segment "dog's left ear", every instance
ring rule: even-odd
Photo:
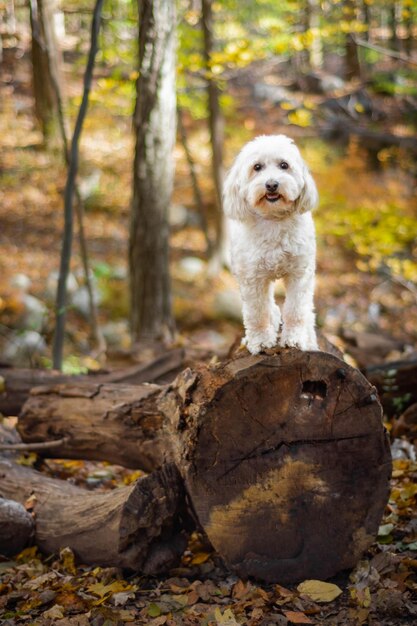
[[[306,165],[304,164],[303,168],[304,186],[301,193],[299,197],[295,202],[296,210],[300,213],[304,213],[313,210],[317,206],[318,202],[318,193],[316,185]]]

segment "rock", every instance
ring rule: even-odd
[[[181,228],[187,225],[188,219],[188,212],[187,208],[182,205],[172,204],[169,208],[168,217],[170,226],[174,228]]]
[[[58,271],[52,271],[48,276],[46,282],[45,297],[50,301],[55,302],[57,289],[58,279],[59,274]],[[77,280],[74,274],[70,273],[67,279],[67,292],[70,297],[79,287]]]
[[[71,294],[70,301],[73,308],[82,315],[87,318],[89,317],[90,313],[90,300],[88,291],[86,286],[80,286],[75,292]],[[95,304],[98,305],[102,302],[101,294],[97,288],[93,284],[92,288],[93,292],[93,296]]]
[[[109,348],[129,348],[131,341],[129,329],[129,325],[126,319],[113,322],[109,322],[101,327],[101,331],[104,337]]]
[[[48,315],[48,310],[45,304],[37,298],[29,294],[22,294],[22,299],[23,311],[16,322],[16,328],[24,330],[31,330],[41,332],[43,329],[46,323]]]
[[[180,273],[180,277],[184,280],[188,281],[192,281],[206,270],[206,263],[201,259],[197,257],[188,256],[180,260],[177,267]]]
[[[298,107],[301,103],[293,97],[286,89],[280,86],[257,82],[253,85],[253,95],[255,99],[268,101],[275,105],[279,105],[283,103],[287,103],[294,107]]]
[[[319,94],[326,94],[345,88],[345,81],[338,76],[330,74],[326,74],[321,72],[309,72],[300,76],[298,80],[298,84],[302,91]]]
[[[31,279],[29,277],[22,273],[17,273],[19,274],[14,275],[11,280],[11,286],[18,289],[23,291],[26,292],[28,291],[32,283]]]
[[[213,311],[217,317],[225,318],[240,321],[242,320],[241,305],[242,307],[240,295],[238,290],[229,289],[227,290],[219,291],[215,296],[213,306]]]
[[[89,198],[94,195],[99,191],[99,187],[101,176],[101,171],[96,168],[88,175],[81,178],[78,187],[80,195],[83,201],[85,201]]]
[[[47,346],[44,338],[39,332],[32,330],[24,330],[26,331],[13,333],[8,337],[4,352],[4,358],[13,365],[19,367],[32,367],[38,362],[40,357],[46,354]]]

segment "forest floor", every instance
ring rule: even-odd
[[[331,581],[342,593],[330,601],[321,586],[313,599],[298,589],[241,581],[232,575],[198,535],[194,535],[179,567],[164,577],[152,578],[76,563],[70,551],[46,559],[31,547],[11,560],[0,558],[0,624],[21,624],[110,626],[114,624],[257,626],[297,624],[370,624],[392,626],[417,623],[417,557],[417,462],[410,446],[394,460],[392,491],[378,539],[353,572],[344,572]],[[286,132],[297,137],[320,188],[322,203],[316,217],[319,245],[316,305],[319,324],[333,341],[350,353],[351,362],[363,365],[415,356],[417,333],[417,301],[413,283],[379,267],[380,254],[397,238],[398,216],[415,221],[416,192],[415,179],[410,176],[409,155],[387,153],[377,168],[371,167],[369,153],[354,139],[347,148],[319,140],[313,126],[289,125],[286,110],[269,103],[252,103],[244,87],[236,86],[237,106],[228,123],[227,163],[248,138],[266,132]],[[47,344],[40,363],[49,365],[53,320],[53,273],[58,266],[62,220],[62,196],[66,173],[59,158],[44,151],[34,120],[27,50],[5,49],[6,65],[1,77],[3,101],[0,117],[1,175],[0,208],[0,311],[3,348],[22,331],[25,293],[37,297],[47,308],[42,334]],[[100,323],[117,333],[105,365],[110,368],[150,358],[150,353],[131,353],[126,320],[128,312],[126,269],[130,191],[130,175],[133,146],[127,100],[109,80],[101,78],[92,100],[81,148],[81,171],[86,205],[85,224],[97,288],[100,293]],[[227,270],[208,276],[203,232],[198,228],[187,166],[181,145],[177,145],[175,154],[177,166],[171,244],[174,311],[178,328],[177,343],[189,349],[195,358],[222,357],[241,331],[235,283]],[[44,461],[41,470],[90,489],[109,490],[135,480],[140,474],[107,464],[76,461]],[[74,305],[68,316],[67,370],[101,367],[101,361],[91,357],[88,320]],[[204,123],[187,119],[187,128],[208,213],[212,196],[209,172],[209,141]],[[79,95],[79,79],[75,80],[67,67],[67,94],[74,99]],[[374,222],[365,234],[359,207],[374,212]],[[72,272],[82,284],[78,242],[76,237]],[[20,462],[31,465],[37,462],[33,455],[22,455]],[[389,220],[382,234],[378,217],[381,213]],[[320,107],[320,97],[308,96],[313,106]],[[22,286],[22,275],[31,281]]]

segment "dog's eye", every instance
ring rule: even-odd
[[[289,164],[287,162],[283,161],[279,164],[280,169],[285,170],[289,169]]]
[[[262,164],[260,163],[256,163],[253,167],[254,170],[256,171],[260,171],[262,168]]]

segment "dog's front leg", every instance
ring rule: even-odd
[[[258,354],[264,348],[271,348],[276,345],[279,322],[273,316],[275,312],[271,311],[270,281],[258,277],[248,280],[246,277],[241,279],[238,277],[240,290],[242,301],[242,311],[245,330],[245,336],[243,343],[252,354]]]
[[[286,276],[284,280],[286,287],[286,297],[283,310],[283,329],[280,342],[283,347],[294,347],[304,350],[318,350],[315,328],[314,297],[315,271],[315,265],[311,264],[301,273],[296,273]]]

